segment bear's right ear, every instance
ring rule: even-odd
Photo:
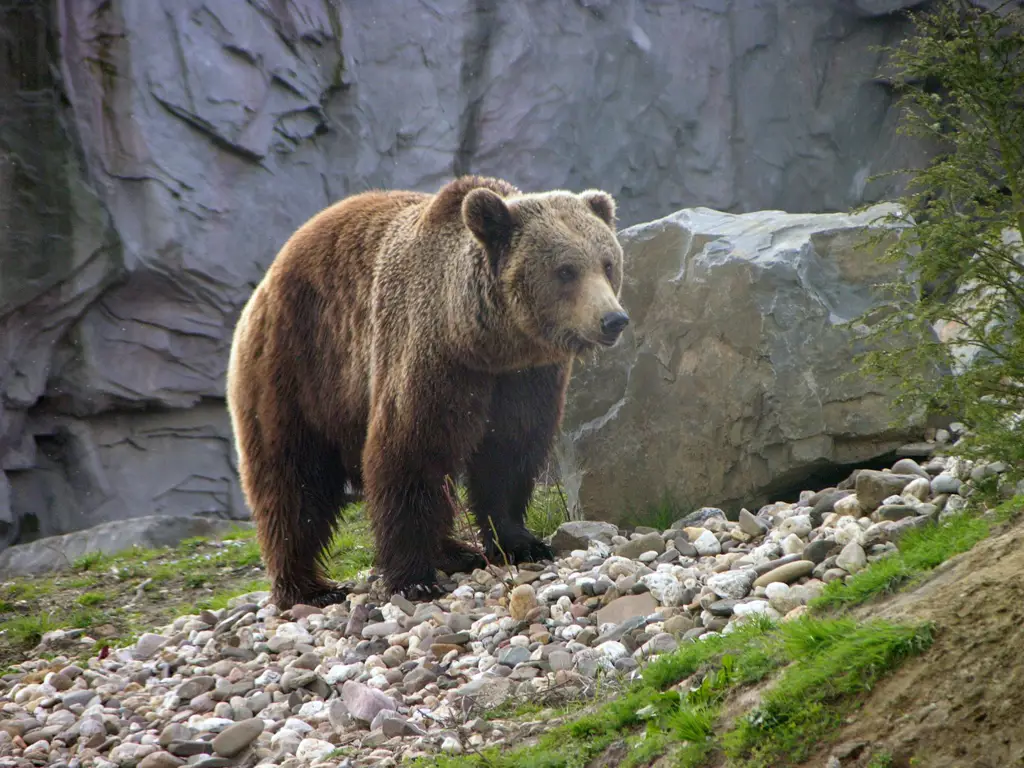
[[[485,188],[476,188],[467,194],[462,203],[462,215],[464,223],[473,234],[492,254],[500,252],[510,243],[515,225],[513,215],[505,201],[492,190]]]

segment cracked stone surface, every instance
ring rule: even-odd
[[[900,39],[906,27],[894,12],[912,2],[759,1],[738,7],[716,0],[697,2],[475,3],[344,3],[337,0],[153,0],[62,0],[42,6],[1,0],[2,39],[22,41],[0,65],[0,224],[0,545],[18,539],[20,520],[31,516],[41,536],[141,514],[246,516],[237,489],[222,390],[229,340],[238,311],[279,247],[297,226],[328,203],[371,186],[435,189],[452,175],[468,171],[505,176],[525,189],[603,187],[617,196],[623,226],[658,218],[686,206],[705,205],[724,210],[836,211],[886,194],[866,177],[916,160],[893,129],[892,97],[872,46]]]
[[[666,492],[685,505],[754,506],[821,466],[857,463],[886,454],[923,433],[923,423],[896,429],[890,393],[876,381],[856,376],[855,355],[865,348],[857,333],[842,326],[879,302],[871,287],[892,269],[854,247],[873,221],[895,207],[884,203],[859,214],[787,214],[772,210],[739,215],[699,208],[682,210],[660,220],[628,228],[619,235],[627,257],[622,302],[632,318],[620,345],[575,372],[565,424],[566,439],[559,446],[564,464],[586,468],[576,494],[585,516],[619,520],[631,510],[657,504]]]

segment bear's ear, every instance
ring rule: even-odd
[[[616,219],[616,207],[614,199],[608,193],[598,190],[587,190],[579,194],[579,196],[599,218],[603,220],[608,226],[614,230]]]
[[[513,215],[505,201],[492,190],[485,188],[476,188],[468,193],[462,202],[462,215],[465,225],[482,244],[492,252],[502,251],[510,242],[515,224]]]

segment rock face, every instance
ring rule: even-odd
[[[913,162],[892,129],[895,114],[872,47],[903,37],[906,23],[892,12],[915,3],[784,0],[776,3],[550,2],[365,3],[198,0],[57,0],[53,3],[0,3],[0,36],[11,53],[0,60],[0,409],[0,544],[25,536],[53,534],[138,514],[245,516],[235,484],[228,425],[221,401],[229,338],[240,308],[283,241],[308,217],[344,195],[376,186],[431,190],[455,174],[471,171],[505,176],[526,189],[602,186],[617,196],[623,224],[647,220],[695,203],[727,210],[839,210],[889,192],[864,180],[874,173]]]
[[[853,357],[862,347],[852,332],[839,327],[873,305],[872,287],[884,273],[871,255],[853,246],[888,206],[880,205],[860,214],[791,215],[772,211],[733,216],[704,208],[683,210],[661,220],[629,228],[620,234],[628,261],[622,302],[633,319],[619,346],[576,369],[561,450],[573,455],[561,463],[584,467],[580,500],[586,516],[620,520],[631,511],[660,501],[665,493],[688,509],[707,503],[736,508],[740,503],[753,508],[821,466],[865,461],[893,450],[917,431],[893,430],[889,396],[875,381],[855,376]]]

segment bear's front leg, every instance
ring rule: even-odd
[[[376,543],[376,565],[387,589],[413,600],[430,599],[440,596],[444,591],[438,582],[437,569],[446,563],[445,544],[452,525],[453,513],[450,500],[444,492],[443,477],[425,464],[423,452],[416,450],[414,442],[393,431],[385,435],[381,429],[371,427],[363,457],[365,500]]]
[[[468,491],[485,546],[486,555],[494,564],[532,562],[553,559],[552,549],[525,527],[525,515],[538,473],[543,466],[559,423],[568,373],[568,366],[550,366],[503,375],[497,378],[484,437],[468,461]]]
[[[458,573],[469,573],[476,569],[483,569],[487,567],[487,561],[479,549],[454,538],[447,538],[443,545],[442,559],[437,567],[447,574]]]

